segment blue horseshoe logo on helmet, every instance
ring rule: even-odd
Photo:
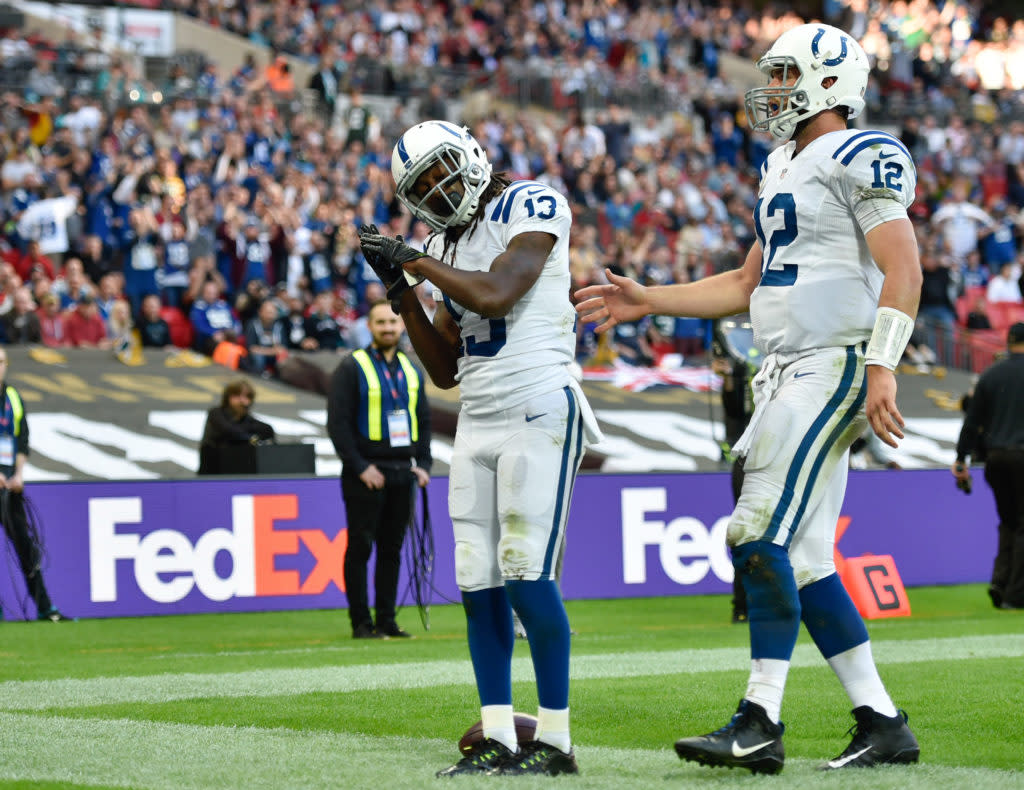
[[[823,65],[830,67],[836,66],[843,62],[846,58],[848,53],[847,44],[847,37],[844,35],[840,35],[841,49],[839,56],[822,61]],[[819,57],[820,53],[818,47],[818,43],[827,31],[823,28],[819,28],[817,33],[812,40],[811,49],[812,53],[815,57]]]

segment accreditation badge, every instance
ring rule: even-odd
[[[13,467],[15,464],[15,447],[14,438],[9,435],[0,436],[0,466],[5,467]]]
[[[397,410],[388,413],[387,417],[390,447],[408,447],[411,443],[411,435],[409,417],[408,412],[404,410]]]

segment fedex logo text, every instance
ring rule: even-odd
[[[237,495],[232,497],[232,529],[216,528],[204,532],[193,545],[186,535],[174,529],[156,529],[145,535],[117,530],[117,526],[143,523],[143,507],[141,497],[89,499],[89,539],[90,599],[95,602],[117,601],[117,561],[132,560],[135,580],[143,594],[160,604],[182,600],[195,586],[208,600],[224,601],[234,597],[308,595],[321,594],[331,582],[344,592],[342,572],[348,530],[341,530],[330,540],[320,529],[275,529],[275,521],[297,519],[299,498],[293,494],[274,495]],[[315,566],[303,582],[298,570],[280,570],[275,567],[276,558],[299,553],[301,541],[315,558]],[[232,570],[226,578],[219,575],[215,566],[216,555],[223,550],[232,557]]]
[[[681,516],[668,521],[649,518],[648,513],[664,513],[667,508],[667,496],[665,488],[624,488],[621,493],[621,510],[623,565],[623,581],[628,584],[646,583],[648,575],[646,555],[648,546],[657,546],[661,569],[673,581],[681,585],[691,585],[700,582],[711,570],[722,582],[731,583],[734,575],[732,563],[725,544],[728,516],[723,516],[717,520],[710,530],[699,520],[693,517]]]

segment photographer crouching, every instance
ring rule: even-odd
[[[984,458],[985,479],[993,491],[998,515],[998,547],[988,592],[994,606],[1003,609],[1024,609],[1024,493],[1020,487],[1024,477],[1024,338],[1024,323],[1018,322],[1009,327],[1007,339],[1009,355],[987,369],[980,377],[968,406],[956,449],[956,460],[951,468],[958,488],[970,495],[972,486],[969,459]]]

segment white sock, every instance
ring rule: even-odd
[[[827,660],[843,686],[854,708],[866,705],[882,715],[890,718],[896,715],[896,709],[881,680],[874,662],[869,641],[836,655]]]
[[[751,663],[751,671],[745,698],[762,706],[772,723],[778,723],[780,719],[781,704],[790,662],[786,660],[770,659],[753,659]]]
[[[569,708],[557,710],[538,707],[538,724],[534,739],[554,746],[563,752],[569,753],[571,749],[571,743],[569,727]]]
[[[514,707],[510,705],[490,705],[481,707],[481,718],[484,737],[493,739],[502,743],[512,751],[518,751],[518,745],[514,720]]]

